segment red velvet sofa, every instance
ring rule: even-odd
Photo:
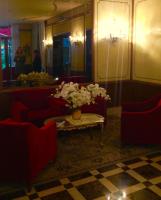
[[[0,158],[1,162],[0,167],[0,182],[4,184],[4,181],[25,182],[29,187],[33,180],[49,162],[54,160],[56,156],[57,148],[57,143],[56,136],[57,138],[56,125],[54,122],[50,122],[42,127],[40,129],[31,123],[27,122],[16,122],[10,119],[0,121]]]
[[[45,119],[49,117],[55,116],[59,116],[64,114],[67,112],[67,108],[64,106],[63,102],[53,97],[51,97],[52,92],[53,94],[53,89],[49,88],[38,88],[34,89],[30,88],[28,89],[24,89],[12,92],[11,95],[11,102],[12,100],[11,107],[11,116],[14,120],[19,121],[27,121],[35,123],[41,122]]]
[[[153,97],[142,102],[136,102],[123,104],[122,108],[121,119],[121,140],[123,144],[161,144],[161,94],[160,94]]]
[[[54,91],[54,90],[50,88],[38,88],[34,89],[30,88],[32,89],[24,89],[12,92],[11,95],[12,104],[11,105],[11,116],[14,120],[19,121],[27,121],[35,123],[33,124],[38,124],[39,122],[43,122],[45,119],[50,117],[57,116],[65,115],[70,113],[70,111],[68,107],[66,107],[66,102],[62,99],[57,99],[50,95],[55,92]],[[82,112],[87,112],[99,114],[105,117],[106,119],[106,115],[107,101],[100,97],[98,97],[95,104],[86,105],[82,106]]]

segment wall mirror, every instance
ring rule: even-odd
[[[39,49],[41,54],[42,64],[42,71],[48,72],[52,77],[67,76],[86,76],[88,81],[92,79],[92,29],[93,25],[92,12],[92,5],[88,2],[80,5],[64,12],[58,15],[41,22],[24,22],[16,24],[9,26],[9,34],[4,36],[5,35],[1,34],[0,43],[0,48],[2,79],[3,81],[16,80],[15,69],[14,56],[17,48],[21,46],[25,49],[26,57],[26,61],[21,72],[26,74],[33,71],[33,53],[34,49]]]

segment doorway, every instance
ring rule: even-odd
[[[71,46],[69,36],[71,34],[67,33],[64,33],[66,34],[63,34],[56,36],[53,37],[53,76],[55,77],[66,76],[70,75],[71,61]]]
[[[88,30],[86,30],[86,38],[85,53],[85,58],[86,68],[86,72],[87,80],[90,81],[92,80],[92,30],[90,29]]]

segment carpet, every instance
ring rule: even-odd
[[[120,135],[120,121],[121,107],[116,107],[112,108],[108,108],[107,113],[107,122],[104,130],[103,139],[104,146],[101,146],[99,141],[100,137],[99,138],[100,131],[99,127],[89,129],[70,132],[62,132],[58,134],[58,150],[57,157],[55,162],[49,164],[35,180],[35,184],[48,181],[52,179],[58,179],[92,169],[109,164],[109,165],[119,161],[124,160],[144,154],[156,151],[160,149],[160,145],[131,145],[121,146]],[[12,189],[20,186],[13,185],[1,186],[0,187],[0,193]]]

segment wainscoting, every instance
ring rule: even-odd
[[[131,101],[140,101],[145,100],[145,99],[150,97],[159,93],[161,93],[161,85],[159,84],[148,83],[139,81],[117,81],[115,82],[108,82],[101,85],[108,89],[107,90],[111,97],[111,104],[110,102],[109,106],[117,106],[122,104],[123,103]]]

